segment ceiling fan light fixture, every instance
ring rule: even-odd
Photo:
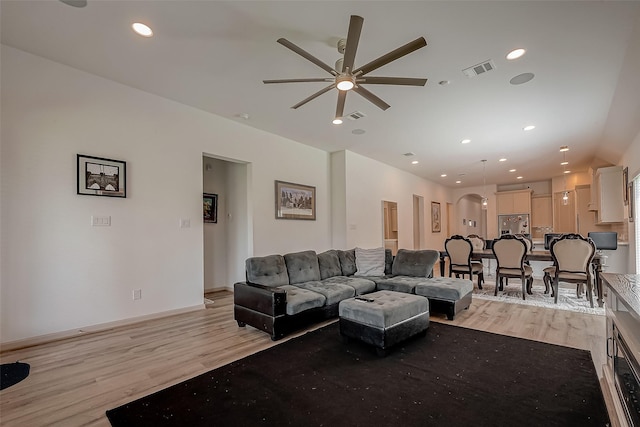
[[[346,74],[345,74],[338,76],[336,79],[336,86],[338,90],[345,91],[351,90],[355,85],[355,80],[353,76]]]

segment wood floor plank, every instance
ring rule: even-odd
[[[272,342],[268,334],[250,327],[239,328],[233,318],[233,293],[224,291],[204,295],[215,302],[206,304],[206,309],[147,321],[0,354],[1,363],[21,361],[31,364],[31,374],[27,379],[0,393],[0,425],[5,426],[109,426],[105,411],[285,341]],[[537,307],[474,299],[470,309],[459,314],[453,322],[444,316],[432,315],[432,321],[587,350],[591,351],[598,374],[602,376],[601,366],[605,363],[605,317]]]

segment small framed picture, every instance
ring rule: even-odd
[[[280,181],[275,181],[275,215],[276,219],[289,219],[316,220],[316,187]]]
[[[432,200],[431,205],[431,214],[432,232],[441,232],[441,216],[440,203],[438,202],[433,202]]]
[[[217,207],[218,195],[216,194],[203,193],[203,221],[206,223],[217,223]]]
[[[628,167],[623,168],[623,191],[624,205],[628,207],[630,195],[629,191],[630,191],[628,176]]]
[[[102,196],[126,198],[126,162],[118,160],[89,156],[77,154],[77,194],[82,195]]]

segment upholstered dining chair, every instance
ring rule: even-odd
[[[473,252],[483,252],[486,248],[486,240],[480,236],[476,234],[470,234],[466,237],[471,241],[473,248]],[[484,260],[476,261],[472,261],[472,263],[476,263],[481,265],[484,271]],[[489,268],[491,267],[490,263],[491,259],[489,259]]]
[[[552,241],[550,245],[550,252],[554,263],[553,280],[552,284],[554,295],[554,303],[557,303],[559,282],[573,283],[577,284],[576,293],[579,298],[581,295],[581,286],[586,285],[587,298],[589,299],[590,305],[593,309],[593,284],[591,272],[591,263],[594,257],[596,251],[596,247],[593,241],[578,234],[573,233],[567,234]]]
[[[532,268],[524,263],[527,252],[527,245],[524,240],[514,235],[503,235],[493,243],[492,250],[497,261],[496,276],[496,284],[494,296],[497,296],[498,288],[503,279],[514,278],[520,278],[522,283],[522,299],[526,300],[526,293],[530,291],[533,283]],[[508,282],[504,285],[507,286]]]
[[[472,262],[471,258],[473,250],[473,245],[471,240],[461,235],[454,235],[445,240],[445,249],[449,258],[449,278],[454,274],[458,277],[468,275],[472,280],[474,275],[478,275],[478,288],[482,290],[482,283],[484,282],[483,265],[478,262]]]

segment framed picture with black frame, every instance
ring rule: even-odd
[[[218,194],[203,193],[203,219],[204,223],[217,223],[217,216],[218,198]]]
[[[85,195],[115,197],[126,198],[127,187],[126,178],[126,162],[124,161],[91,156],[77,154],[77,194]]]

